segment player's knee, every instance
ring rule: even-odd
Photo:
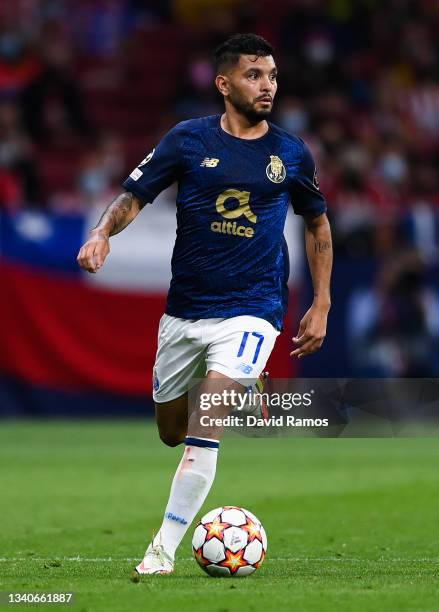
[[[159,428],[159,434],[160,438],[164,444],[171,447],[175,447],[183,443],[185,439],[185,435],[177,432],[172,432],[161,430]]]

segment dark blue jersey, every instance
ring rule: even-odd
[[[172,259],[172,278],[165,312],[175,317],[193,319],[250,315],[264,318],[280,330],[287,305],[288,253],[283,235],[286,214],[291,201],[296,214],[316,216],[326,211],[325,199],[318,189],[314,160],[303,140],[270,123],[268,132],[260,138],[249,140],[233,137],[221,128],[219,115],[181,122],[169,131],[155,148],[122,184],[145,204],[153,201],[159,193],[173,182],[178,180],[177,211],[177,234]]]

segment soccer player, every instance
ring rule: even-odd
[[[306,249],[314,290],[314,300],[301,320],[291,355],[300,359],[316,351],[323,343],[330,304],[331,240],[325,200],[319,189],[314,161],[304,141],[267,121],[277,89],[277,72],[271,45],[256,34],[237,34],[222,44],[215,50],[216,86],[225,100],[224,114],[185,121],[172,128],[123,183],[125,191],[110,204],[78,255],[79,266],[92,273],[101,268],[110,250],[109,237],[123,230],[147,204],[174,181],[178,181],[177,210],[177,234],[172,259],[172,276],[165,313],[160,322],[157,354],[153,374],[153,392],[158,430],[162,441],[171,446],[185,442],[185,451],[175,474],[162,524],[133,575],[136,580],[143,574],[164,574],[173,572],[175,551],[204,501],[214,480],[221,428],[202,428],[197,410],[188,414],[188,389],[192,379],[204,377],[205,382],[228,389],[245,379],[255,380],[261,375],[282,326],[287,304],[288,253],[283,235],[285,219],[290,203],[305,222]]]

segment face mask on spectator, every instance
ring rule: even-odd
[[[405,159],[399,153],[391,152],[386,154],[381,158],[380,165],[380,171],[384,179],[390,182],[396,183],[404,180],[407,174],[407,165]]]
[[[334,51],[331,40],[325,36],[313,36],[307,43],[305,47],[305,54],[310,62],[316,64],[327,64],[332,60]]]
[[[308,118],[305,112],[298,108],[286,110],[281,112],[280,117],[280,123],[283,128],[287,131],[291,133],[300,133],[304,132],[307,128],[308,124]]]
[[[97,196],[106,190],[108,181],[105,173],[101,171],[97,170],[87,170],[81,175],[80,180],[80,186],[83,192],[87,195],[91,197]]]

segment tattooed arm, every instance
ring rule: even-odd
[[[124,229],[137,215],[142,208],[142,204],[138,198],[130,192],[124,192],[117,197],[106,209],[95,228],[90,231],[90,236],[86,243],[82,246],[77,257],[78,265],[89,272],[94,273],[102,266],[110,250],[109,237],[118,233]]]
[[[297,347],[290,355],[300,358],[313,353],[322,346],[326,333],[327,318],[331,303],[330,296],[330,279],[332,267],[332,246],[330,226],[326,214],[313,218],[305,218],[305,232],[306,250],[314,291],[314,298],[313,303],[300,322],[298,333],[293,340]]]

